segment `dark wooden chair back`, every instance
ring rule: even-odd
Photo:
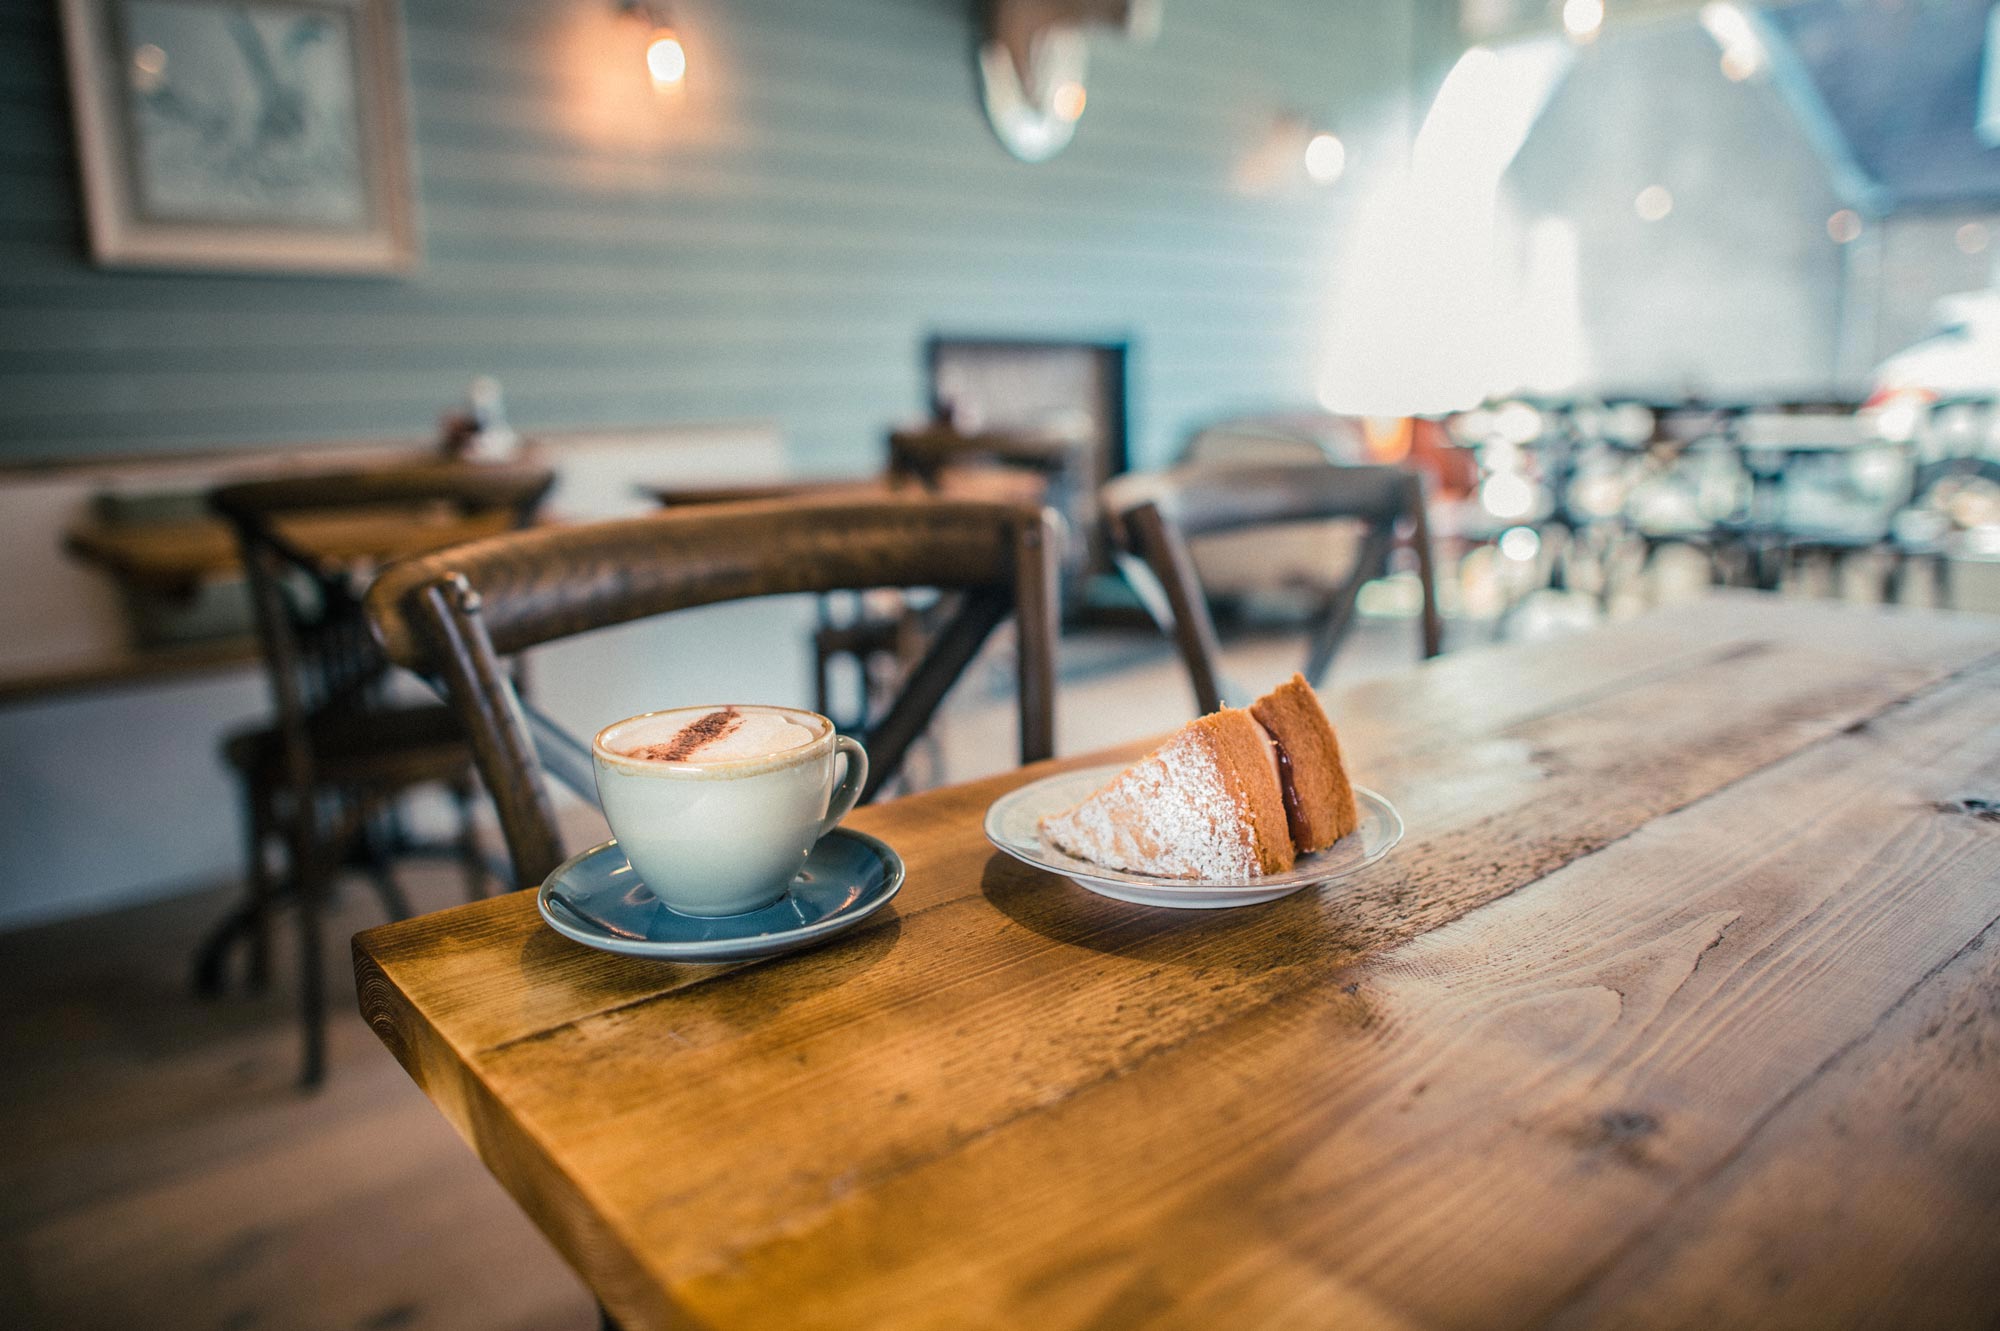
[[[886,475],[892,486],[913,484],[948,497],[1038,503],[1060,515],[1064,525],[1059,555],[1064,605],[1076,603],[1087,573],[1104,562],[1096,518],[1099,459],[1088,440],[1026,432],[960,430],[947,423],[936,422],[892,432],[888,439]]]
[[[578,633],[696,606],[772,595],[884,588],[935,588],[960,596],[957,613],[939,632],[896,700],[862,739],[871,757],[867,799],[895,775],[909,746],[992,631],[1011,614],[1017,619],[1020,759],[1035,762],[1053,752],[1054,653],[1057,629],[1054,516],[1032,507],[916,498],[860,502],[831,497],[699,506],[617,521],[495,538],[392,566],[368,593],[368,613],[390,658],[439,680],[472,734],[478,763],[500,814],[519,884],[538,884],[564,858],[535,737],[546,733],[521,705],[500,665],[501,657]]]
[[[371,707],[388,664],[370,635],[357,590],[382,559],[456,539],[526,525],[554,480],[551,470],[519,465],[425,464],[274,478],[227,485],[210,493],[209,505],[234,527],[286,755],[287,779],[299,790],[313,783],[313,755],[307,737],[309,719],[332,709]],[[315,550],[304,533],[313,526],[340,554]]]
[[[1073,466],[1077,458],[1087,452],[1086,447],[1072,440],[1004,432],[962,432],[942,423],[896,430],[889,436],[887,469],[891,479],[913,478],[929,489],[939,489],[948,470],[970,466],[998,466],[1026,471],[1053,478]]]
[[[1313,520],[1351,519],[1362,523],[1365,533],[1353,570],[1330,591],[1313,632],[1303,673],[1315,684],[1321,682],[1351,624],[1360,586],[1385,572],[1401,525],[1415,551],[1423,594],[1422,651],[1427,659],[1440,651],[1441,623],[1437,610],[1433,561],[1420,476],[1391,466],[1276,463],[1219,467],[1185,467],[1159,473],[1132,473],[1109,482],[1102,496],[1107,522],[1118,542],[1157,582],[1167,602],[1171,627],[1202,714],[1224,707],[1217,633],[1187,545],[1191,537]]]

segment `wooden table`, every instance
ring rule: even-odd
[[[900,800],[852,817],[907,857],[909,883],[892,911],[822,950],[728,970],[650,964],[582,950],[540,926],[525,892],[369,931],[355,939],[362,1007],[386,1044],[627,1327],[1037,1327],[1989,1326],[2000,1301],[2000,621],[1734,595],[1563,642],[1463,653],[1332,699],[1357,775],[1401,806],[1410,836],[1390,858],[1350,882],[1237,912],[1166,912],[1119,905],[991,853],[978,832],[987,803],[1034,770]]]
[[[100,566],[133,587],[171,596],[189,596],[202,581],[241,572],[236,536],[222,519],[207,517],[154,522],[84,523],[69,530],[65,545],[76,557]],[[366,560],[379,563],[498,533],[511,525],[510,514],[464,516],[414,508],[406,513],[384,513],[379,505],[367,510],[306,512],[275,521],[276,528],[301,549],[333,564]]]

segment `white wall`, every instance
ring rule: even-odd
[[[1841,204],[1811,146],[1774,90],[1763,82],[1731,83],[1720,73],[1716,43],[1690,19],[1611,28],[1582,53],[1508,173],[1506,197],[1522,226],[1547,216],[1568,219],[1577,228],[1587,386],[1616,392],[1817,395],[1835,388],[1844,256],[1824,226]],[[1661,221],[1643,222],[1633,208],[1640,190],[1662,184],[1673,194],[1673,211]]]

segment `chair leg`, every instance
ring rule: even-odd
[[[299,996],[302,1027],[302,1056],[299,1086],[306,1090],[317,1089],[325,1081],[327,1005],[320,916],[325,903],[327,870],[310,846],[303,846],[296,858],[298,867],[295,888],[300,964]]]
[[[358,821],[358,848],[369,877],[388,916],[396,920],[408,918],[413,912],[393,872],[392,858],[380,819],[368,817],[365,810]]]
[[[485,864],[478,841],[475,817],[475,794],[471,777],[467,775],[454,780],[448,785],[457,813],[459,832],[456,844],[464,875],[468,900],[477,900],[486,895],[487,888]]]
[[[255,916],[251,931],[246,983],[251,993],[262,994],[268,991],[271,971],[272,923],[278,896],[278,885],[271,871],[268,855],[270,843],[277,830],[270,792],[252,792],[250,797],[251,841],[250,870]]]
[[[1931,556],[1934,606],[1939,609],[1949,609],[1953,607],[1953,592],[1948,556],[1941,552]]]
[[[227,987],[227,964],[230,948],[240,938],[248,942],[246,984],[252,992],[261,993],[269,986],[270,916],[276,895],[265,853],[272,823],[268,794],[257,790],[247,776],[242,785],[245,807],[245,860],[247,900],[211,931],[198,951],[194,968],[194,988],[198,996],[209,998],[220,996]]]
[[[257,905],[247,902],[233,911],[210,931],[197,952],[193,970],[193,987],[197,996],[203,998],[219,998],[227,987],[226,973],[229,950],[238,938],[252,935]]]
[[[1434,658],[1442,653],[1443,623],[1437,596],[1436,556],[1428,524],[1426,503],[1419,486],[1411,511],[1411,540],[1415,553],[1422,597],[1420,628],[1421,648],[1424,659]]]

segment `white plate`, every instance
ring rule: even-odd
[[[1186,909],[1222,908],[1266,902],[1352,874],[1386,855],[1402,838],[1405,826],[1395,808],[1383,796],[1361,787],[1354,788],[1361,821],[1356,831],[1325,850],[1300,858],[1292,869],[1281,874],[1225,880],[1168,879],[1121,871],[1072,857],[1041,838],[1037,824],[1043,816],[1070,808],[1106,785],[1125,768],[1115,764],[1051,775],[1005,795],[989,806],[984,825],[985,835],[1000,850],[1034,867],[1064,875],[1093,893],[1136,904]]]

